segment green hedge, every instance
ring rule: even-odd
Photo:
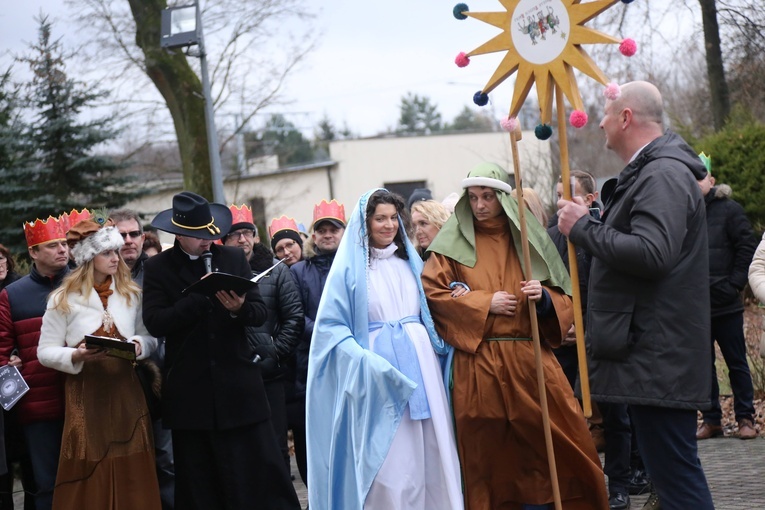
[[[732,198],[743,206],[754,228],[761,233],[765,230],[765,124],[758,121],[742,109],[737,109],[732,115],[731,119],[721,131],[707,136],[692,144],[698,152],[703,151],[712,158],[712,172],[717,184],[727,183],[732,189]]]

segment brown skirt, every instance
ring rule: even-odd
[[[129,361],[112,357],[86,362],[80,374],[67,376],[65,382],[66,411],[62,444],[53,503],[53,510],[90,508],[108,510],[161,509],[158,481],[156,476],[151,422],[142,390],[134,369]]]

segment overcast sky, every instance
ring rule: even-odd
[[[320,19],[324,34],[318,48],[309,61],[310,68],[290,83],[289,88],[306,111],[317,112],[327,111],[330,117],[340,122],[347,121],[350,127],[366,135],[395,126],[398,119],[400,98],[409,91],[430,97],[438,106],[445,120],[450,120],[466,105],[473,105],[472,96],[488,80],[499,60],[497,55],[474,58],[469,67],[460,69],[453,62],[458,52],[471,50],[500,31],[476,20],[457,21],[452,14],[452,3],[441,0],[397,0],[385,2],[350,0],[329,0],[322,3],[324,9]],[[491,97],[498,117],[507,112],[512,92],[509,83]],[[486,10],[498,7],[498,3],[484,2]]]
[[[452,61],[459,51],[468,51],[498,33],[497,29],[473,20],[458,21],[451,15],[453,4],[440,0],[390,0],[386,2],[370,2],[354,0],[323,0],[316,26],[322,35],[318,47],[289,79],[285,94],[296,102],[284,108],[290,112],[301,112],[291,116],[292,121],[309,131],[325,113],[340,127],[345,123],[355,132],[364,136],[373,135],[397,124],[399,99],[409,91],[430,97],[437,105],[445,120],[450,120],[466,105],[472,105],[472,94],[483,86],[498,62],[496,56],[477,57],[468,68],[458,69]],[[24,50],[27,42],[36,40],[34,16],[42,10],[55,21],[54,30],[67,48],[79,43],[76,33],[67,33],[68,10],[61,0],[25,0],[0,13],[0,48],[17,53]],[[509,82],[491,97],[498,118],[507,111],[512,90]],[[485,2],[488,9],[494,9],[493,2]]]
[[[370,136],[395,126],[398,119],[400,98],[409,91],[430,97],[437,105],[445,121],[450,121],[466,105],[476,108],[472,102],[473,93],[483,87],[501,59],[501,54],[475,56],[468,67],[460,69],[453,62],[459,51],[469,51],[499,33],[498,29],[473,19],[458,21],[452,15],[453,2],[442,0],[390,0],[383,2],[356,0],[305,0],[308,6],[322,9],[315,25],[322,37],[317,48],[288,80],[284,95],[295,102],[282,109],[293,113],[288,117],[309,135],[325,112],[338,128],[345,124],[356,134]],[[13,7],[0,12],[0,48],[18,53],[26,47],[25,43],[36,39],[34,16],[42,10],[53,18],[55,35],[62,36],[65,47],[71,48],[84,41],[77,40],[77,31],[69,32],[68,11],[62,0],[25,0],[11,2]],[[490,108],[497,119],[507,115],[513,86],[512,77],[499,86],[491,95]],[[498,1],[474,0],[473,11],[493,11],[501,8]],[[588,78],[580,80],[580,88],[601,86]],[[621,3],[612,8],[621,9]]]

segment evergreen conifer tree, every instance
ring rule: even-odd
[[[90,89],[86,85],[67,76],[63,49],[59,40],[52,39],[52,24],[42,15],[39,19],[38,42],[30,46],[30,53],[18,60],[29,65],[34,76],[26,86],[24,98],[25,117],[31,119],[21,135],[17,160],[5,169],[0,194],[2,227],[7,230],[9,244],[18,247],[23,245],[22,222],[77,209],[99,207],[109,208],[121,205],[137,194],[125,188],[129,180],[124,174],[125,165],[113,158],[94,152],[117,135],[116,122],[114,115],[83,120],[79,119],[109,93]]]
[[[11,70],[7,69],[0,77],[0,184],[0,242],[15,252],[24,248],[22,224],[15,212],[23,206],[23,197],[26,190],[25,183],[30,175],[30,163],[29,150],[24,136],[26,128],[22,120],[19,87],[12,84]]]

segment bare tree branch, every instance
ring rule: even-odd
[[[243,125],[265,107],[284,101],[279,93],[289,74],[313,47],[315,40],[310,34],[314,15],[305,9],[304,0],[218,0],[201,2],[204,35],[208,62],[210,66],[214,107],[218,115],[233,111],[242,112]],[[186,129],[187,121],[179,112],[170,93],[171,87],[184,87],[183,82],[174,83],[170,75],[158,80],[158,60],[179,63],[177,50],[164,55],[159,48],[159,35],[147,37],[148,32],[138,34],[150,11],[152,21],[166,5],[182,5],[185,1],[139,0],[65,0],[76,12],[76,19],[82,30],[90,34],[92,42],[83,53],[83,59],[99,71],[109,70],[110,88],[120,93],[109,105],[130,110],[131,119],[145,117],[145,123],[159,129],[170,124],[158,120],[169,111],[172,115],[179,143],[185,138],[184,144],[206,144],[203,133],[181,135],[179,130]],[[193,151],[181,148],[184,172],[210,172],[201,161],[201,146],[194,163],[188,160]],[[192,85],[185,100],[189,106],[201,96]],[[187,63],[199,76],[199,61],[189,58]],[[163,99],[150,92],[149,81],[153,82]],[[141,8],[142,17],[138,22],[131,8]],[[296,46],[285,44],[292,36],[301,43]],[[154,109],[155,105],[164,103],[168,109]],[[152,137],[154,132],[146,129],[146,136]],[[229,136],[220,148],[225,149]],[[135,131],[134,121],[130,127]],[[187,185],[191,182],[187,174]]]

